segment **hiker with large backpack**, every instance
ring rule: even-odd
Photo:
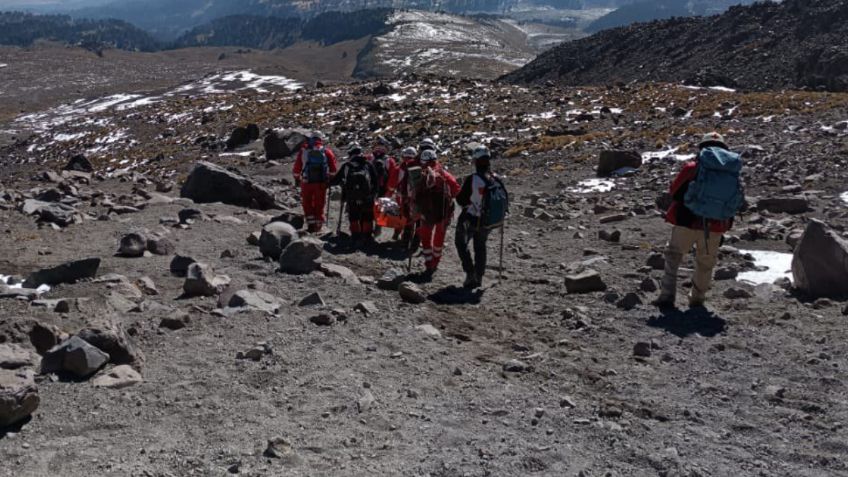
[[[342,197],[348,212],[351,236],[355,243],[362,245],[371,239],[374,217],[374,203],[376,196],[378,178],[372,164],[363,153],[363,148],[357,143],[353,143],[347,148],[348,159],[341,167],[338,173],[333,178],[330,185],[342,185]]]
[[[401,213],[404,218],[406,225],[403,229],[396,229],[392,240],[397,240],[401,238],[401,233],[403,233],[403,241],[407,242],[411,241],[414,234],[415,221],[410,207],[412,191],[417,183],[417,179],[420,175],[421,165],[418,159],[418,150],[414,147],[406,147],[401,152],[401,162],[399,166],[395,168],[394,172],[390,174],[386,192],[386,197],[390,197],[394,196],[401,209]]]
[[[481,288],[487,260],[487,241],[491,231],[503,227],[508,209],[509,197],[503,182],[490,170],[491,154],[487,146],[480,146],[474,149],[472,156],[474,162],[475,172],[465,178],[456,201],[462,208],[456,227],[455,244],[466,276],[463,287],[468,289]],[[474,255],[473,260],[469,248],[469,242],[473,242]]]
[[[696,250],[693,286],[689,296],[689,307],[700,307],[704,305],[706,294],[712,285],[713,270],[716,264],[723,234],[730,230],[735,216],[745,202],[744,192],[740,178],[742,163],[740,155],[730,151],[723,137],[715,131],[703,136],[696,159],[685,164],[670,186],[670,194],[673,202],[666,213],[666,221],[673,225],[672,234],[665,251],[665,269],[660,294],[653,304],[661,308],[675,307],[677,276],[682,259],[694,246]]]
[[[426,149],[420,153],[421,172],[413,191],[411,199],[413,212],[418,220],[418,235],[420,239],[425,263],[424,278],[430,279],[436,271],[442,256],[446,231],[452,219],[454,210],[453,200],[460,191],[460,186],[454,177],[438,163],[436,151],[430,149]]]
[[[308,232],[319,233],[322,229],[326,219],[325,212],[326,199],[329,182],[337,170],[337,163],[334,153],[323,145],[324,139],[320,131],[313,131],[307,141],[298,153],[293,168],[293,174],[296,185],[301,188],[301,199]]]
[[[375,141],[372,147],[369,159],[373,165],[378,178],[377,187],[377,197],[387,197],[387,192],[389,188],[389,182],[390,178],[395,172],[398,166],[394,158],[389,155],[389,143],[384,137],[378,137]]]
[[[376,138],[373,145],[369,156],[369,160],[373,166],[377,176],[376,193],[376,197],[388,197],[387,192],[389,188],[390,177],[394,174],[398,166],[394,158],[389,155],[389,150],[390,144],[388,140],[381,136]],[[379,236],[382,231],[378,223],[374,228],[373,233],[375,237]]]

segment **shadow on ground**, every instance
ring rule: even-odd
[[[713,337],[725,331],[727,321],[706,308],[694,308],[684,311],[674,308],[669,309],[661,310],[661,315],[652,317],[647,322],[648,326],[660,328],[681,338],[696,334],[707,337]]]

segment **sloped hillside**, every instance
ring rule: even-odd
[[[578,41],[564,44],[541,55],[527,66],[504,77],[506,81],[517,83],[536,83],[550,81],[565,85],[601,84],[618,81],[666,81],[708,86],[722,86],[754,90],[789,88],[803,88],[848,91],[848,2],[825,0],[787,0],[779,4],[764,3],[732,8],[722,15],[704,18],[673,19],[609,30]]]

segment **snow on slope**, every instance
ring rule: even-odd
[[[383,75],[413,72],[426,73],[430,70],[449,75],[479,77],[493,77],[526,64],[535,56],[533,49],[527,42],[527,35],[514,26],[500,20],[469,17],[422,11],[399,11],[392,14],[388,21],[393,27],[390,31],[374,40],[370,59],[359,66],[365,69],[360,75],[372,74]]]

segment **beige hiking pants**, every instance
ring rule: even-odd
[[[722,234],[710,232],[708,242],[705,244],[705,234],[703,230],[697,230],[675,225],[672,230],[672,234],[665,251],[665,267],[664,276],[661,282],[661,299],[673,300],[676,295],[676,286],[678,270],[684,256],[689,253],[694,245],[696,250],[695,259],[695,271],[693,279],[693,286],[690,296],[691,300],[703,301],[712,284],[713,270],[717,262],[719,248]]]

